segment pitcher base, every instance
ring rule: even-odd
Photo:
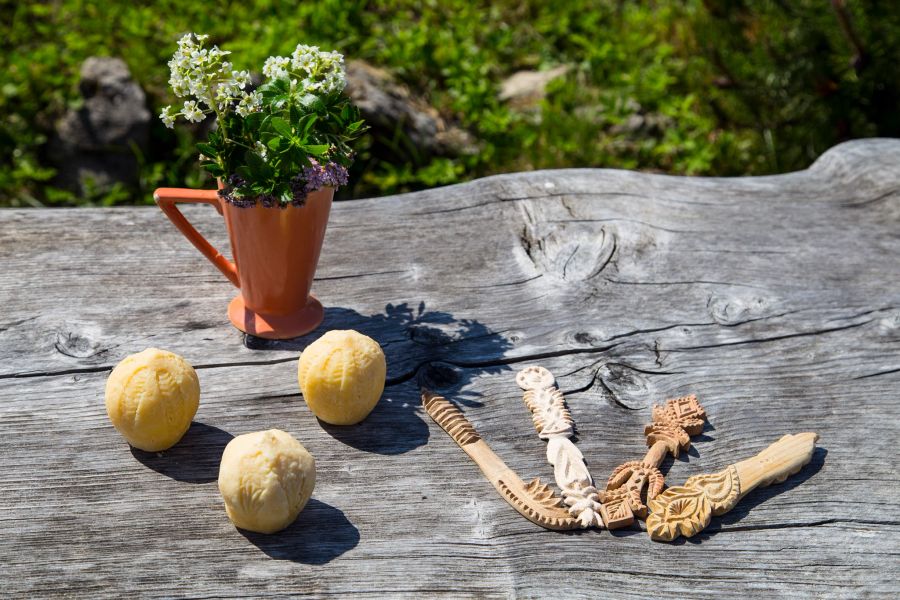
[[[262,338],[278,340],[295,338],[313,331],[322,321],[324,317],[324,307],[314,296],[310,295],[306,306],[295,313],[284,315],[268,315],[254,312],[245,306],[242,296],[240,294],[230,302],[228,309],[228,316],[233,325],[243,332]]]

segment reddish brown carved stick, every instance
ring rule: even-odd
[[[705,411],[694,395],[667,400],[664,407],[654,406],[652,414],[653,423],[646,426],[645,433],[649,450],[643,460],[624,463],[614,470],[608,481],[606,491],[601,493],[601,515],[607,529],[618,529],[632,524],[636,518],[646,519],[648,509],[642,498],[645,486],[647,503],[661,492],[664,485],[664,477],[658,468],[668,452],[677,458],[679,451],[689,448],[690,437],[698,434],[702,431],[706,417]]]

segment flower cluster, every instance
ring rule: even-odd
[[[321,94],[325,95],[342,91],[346,84],[344,61],[343,55],[333,51],[320,51],[318,47],[299,44],[295,49],[290,57],[278,56],[272,56],[267,59],[263,68],[263,74],[270,79],[286,79],[290,81],[291,89],[312,95]]]
[[[333,160],[321,165],[317,160],[309,158],[310,165],[304,168],[290,180],[291,198],[290,204],[294,206],[303,206],[308,194],[330,186],[335,188],[348,184],[349,176],[347,168]],[[235,195],[234,190],[243,186],[247,183],[240,175],[233,174],[225,179],[225,188],[218,192],[219,196],[238,207],[253,207],[258,201],[265,207],[281,206],[286,207],[287,203],[281,203],[273,194],[263,194],[258,197],[250,197]]]
[[[306,181],[303,191],[307,193],[318,190],[327,186],[338,187],[342,185],[346,185],[348,181],[348,171],[344,166],[332,161],[328,162],[324,165],[320,164],[316,159],[310,159],[310,166],[306,167],[301,171],[300,178]]]
[[[302,206],[309,194],[326,187],[336,188],[348,183],[348,168],[355,155],[349,144],[367,130],[358,110],[342,92],[345,86],[344,57],[336,52],[322,51],[314,46],[298,44],[290,56],[272,56],[266,60],[262,70],[266,80],[257,87],[252,86],[249,72],[234,70],[227,58],[229,53],[207,43],[208,36],[189,34],[181,39],[169,65],[171,72],[170,84],[176,96],[185,98],[183,107],[165,107],[159,117],[170,128],[179,116],[191,122],[200,122],[214,113],[217,126],[207,131],[207,141],[198,143],[202,168],[222,182],[220,197],[237,206]]]
[[[250,85],[250,72],[232,70],[232,64],[225,59],[229,52],[220,50],[217,46],[205,47],[207,35],[186,34],[178,42],[178,48],[168,64],[170,71],[169,83],[178,98],[189,96],[194,98],[186,101],[181,109],[171,106],[165,106],[159,116],[167,127],[173,128],[176,118],[180,116],[191,122],[201,122],[210,113],[220,114],[230,109],[237,102],[236,112],[243,117],[260,109],[261,97],[259,93],[244,90]]]

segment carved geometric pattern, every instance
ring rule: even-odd
[[[582,526],[578,520],[570,515],[571,509],[565,507],[563,499],[555,495],[551,487],[535,479],[526,484],[493,452],[462,413],[451,402],[423,388],[422,393],[422,402],[426,411],[438,425],[450,435],[479,467],[488,480],[515,510],[533,522],[548,529],[563,530],[575,529]]]
[[[426,410],[440,427],[446,431],[457,444],[464,446],[479,441],[481,437],[468,420],[457,408],[443,397],[428,393],[423,393],[423,404]]]
[[[575,433],[574,423],[561,392],[555,385],[555,377],[544,367],[534,366],[521,370],[516,377],[517,384],[524,390],[524,401],[532,416],[533,423],[541,439],[547,440],[547,459],[554,468],[554,475],[570,514],[577,519],[581,527],[602,526],[602,518],[599,512],[601,506],[597,490],[594,486],[592,478],[584,462],[583,455],[569,438]]]
[[[703,429],[706,413],[694,395],[668,400],[663,407],[654,406],[652,412],[653,423],[645,427],[645,433],[650,449],[642,461],[632,461],[619,466],[614,470],[607,483],[606,490],[600,497],[604,505],[615,503],[615,507],[602,512],[607,527],[613,529],[631,525],[635,517],[645,519],[648,509],[643,500],[644,489],[646,485],[646,498],[648,503],[658,496],[664,486],[664,478],[658,467],[667,452],[677,457],[681,449],[686,449],[690,443],[690,436],[698,434]],[[629,511],[625,510],[626,501]]]
[[[668,400],[663,407],[655,405],[652,410],[652,419],[654,423],[677,426],[683,429],[690,437],[702,432],[706,418],[706,412],[697,400],[695,394]]]
[[[604,522],[609,529],[616,529],[628,526],[633,523],[635,519],[635,515],[631,506],[632,499],[628,497],[626,490],[622,489],[603,493],[602,499],[601,514]]]

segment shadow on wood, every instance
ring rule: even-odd
[[[239,529],[240,533],[271,558],[318,565],[326,564],[359,544],[360,536],[358,530],[346,517],[342,511],[326,503],[311,498],[307,505],[294,523],[281,532],[267,535]]]
[[[162,452],[147,452],[131,447],[131,451],[134,457],[145,466],[175,480],[190,483],[209,483],[218,479],[219,465],[222,454],[226,446],[234,436],[224,430],[198,422],[193,422],[182,439],[174,447]]]
[[[322,428],[337,440],[356,449],[381,454],[400,454],[424,445],[429,439],[428,426],[421,416],[418,384],[423,384],[467,406],[480,406],[479,396],[467,390],[469,383],[481,374],[491,374],[510,369],[500,362],[511,343],[502,336],[477,320],[456,318],[448,312],[427,310],[423,301],[415,309],[407,303],[386,305],[383,314],[363,315],[351,309],[330,307],[321,326],[311,334],[290,340],[268,340],[247,335],[244,344],[253,350],[281,350],[300,351],[327,331],[335,329],[354,329],[376,340],[385,352],[388,368],[385,392],[375,409],[362,423],[347,427],[330,425],[320,421]],[[478,364],[453,361],[466,353],[479,356]]]

